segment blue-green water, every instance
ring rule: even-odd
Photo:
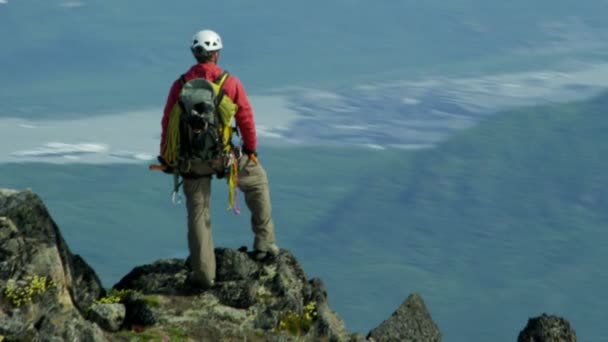
[[[603,14],[608,6],[604,1],[595,0],[574,4],[567,0],[517,1],[502,4],[473,0],[444,1],[384,0],[372,5],[365,1],[342,0],[329,3],[319,0],[291,3],[275,0],[259,3],[224,1],[209,6],[198,1],[120,1],[9,0],[0,6],[0,74],[0,115],[74,117],[121,109],[136,109],[163,106],[169,85],[192,61],[188,48],[192,34],[202,28],[214,28],[223,35],[225,46],[221,61],[224,66],[239,76],[253,93],[297,85],[313,87],[341,86],[365,80],[379,82],[452,74],[467,74],[546,67],[575,59],[603,59],[606,55],[606,24]]]
[[[603,341],[607,337],[601,327],[608,303],[602,294],[608,282],[604,266],[606,244],[607,164],[600,159],[606,151],[606,141],[592,138],[605,129],[605,119],[599,126],[592,121],[602,115],[596,110],[592,116],[566,113],[566,119],[543,127],[534,112],[521,114],[510,120],[485,123],[470,133],[433,149],[414,152],[343,148],[265,148],[262,158],[269,174],[279,244],[295,253],[309,277],[321,277],[326,283],[331,305],[345,319],[348,329],[364,333],[388,317],[410,292],[419,292],[448,341],[512,341],[529,317],[545,312],[562,315],[569,319],[582,341]],[[74,252],[82,255],[96,269],[105,285],[109,287],[135,266],[169,257],[186,257],[185,207],[170,204],[171,179],[163,174],[147,171],[144,165],[58,165],[27,163],[2,165],[0,172],[3,187],[31,188],[43,197]],[[231,247],[250,246],[252,238],[246,209],[240,217],[226,211],[226,185],[218,180],[213,187],[212,220],[216,245]],[[520,124],[526,125],[521,134],[529,138],[529,149],[524,139],[505,145]],[[562,137],[568,137],[568,144],[558,144]]]

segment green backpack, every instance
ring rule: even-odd
[[[169,121],[167,143],[163,156],[169,165],[183,169],[187,172],[192,161],[212,161],[228,155],[232,152],[232,136],[235,129],[231,124],[239,107],[224,93],[222,87],[230,75],[224,71],[213,83],[203,78],[197,78],[187,81],[181,76],[182,88],[177,102],[171,112]]]

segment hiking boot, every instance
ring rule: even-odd
[[[260,261],[266,260],[268,258],[273,258],[275,257],[279,254],[280,248],[274,243],[270,245],[266,251],[255,250],[253,255],[255,260]]]
[[[205,291],[211,288],[215,285],[215,281],[213,279],[209,282],[203,282],[199,279],[197,279],[193,272],[189,272],[184,283],[184,286],[186,290],[194,292],[200,292]]]

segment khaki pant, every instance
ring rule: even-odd
[[[184,180],[183,187],[186,199],[188,230],[188,244],[190,255],[190,266],[193,272],[194,280],[205,286],[210,286],[215,278],[216,266],[210,216],[211,177],[202,177],[200,178],[188,178]],[[251,213],[251,225],[255,236],[253,249],[266,252],[271,244],[275,243],[274,230],[271,212],[271,205],[267,175],[260,163],[256,164],[245,155],[239,160],[238,188],[244,193],[246,204]],[[192,165],[192,171],[198,174],[211,174],[215,171],[213,165]]]

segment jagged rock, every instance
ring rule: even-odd
[[[126,315],[123,326],[127,328],[140,327],[146,327],[154,325],[157,322],[154,314],[150,308],[147,302],[137,294],[131,294],[125,299],[124,303],[126,308]]]
[[[350,335],[350,338],[349,342],[367,342],[371,340],[368,340],[362,335],[358,333],[357,333]]]
[[[382,323],[377,327],[370,331],[367,338],[376,342],[389,341],[417,341],[434,342],[442,340],[441,333],[429,314],[421,297],[417,294],[411,294],[392,315],[390,318]]]
[[[108,331],[118,331],[122,326],[125,319],[126,313],[126,309],[124,304],[117,303],[111,304],[99,304],[97,303],[92,305],[89,311],[88,315],[88,319],[98,324],[102,328]]]
[[[317,338],[320,339],[326,336],[329,336],[339,340],[345,339],[348,334],[341,319],[338,316],[330,307],[327,298],[327,292],[321,279],[313,277],[303,289],[306,298],[306,302],[313,302],[317,303],[317,321],[311,334]],[[351,336],[348,340],[353,340]]]
[[[543,313],[541,316],[529,319],[527,325],[520,333],[517,342],[576,342],[577,340],[575,331],[571,327],[568,321],[563,318]]]
[[[331,309],[324,284],[319,278],[308,279],[299,263],[289,251],[283,250],[275,257],[258,262],[244,249],[216,248],[217,274],[215,286],[206,290],[194,287],[188,280],[189,269],[187,263],[180,259],[159,260],[151,264],[136,267],[115,285],[113,289],[128,289],[120,304],[100,304],[95,301],[106,294],[96,274],[80,256],[72,254],[41,200],[29,190],[21,192],[0,190],[0,339],[10,340],[91,341],[127,341],[140,339],[137,332],[147,330],[144,339],[170,340],[173,336],[180,340],[317,341],[365,341],[360,334],[349,335],[339,316]],[[419,297],[413,296],[408,299],[391,318],[369,334],[378,341],[396,336],[398,340],[440,341],[441,337]],[[297,337],[280,326],[290,320],[296,324]],[[21,300],[26,292],[31,295],[28,301]],[[14,295],[23,289],[28,289],[18,296]]]
[[[56,310],[58,311],[50,311],[37,322],[36,326],[38,330],[36,341],[108,341],[104,333],[99,326],[92,322],[85,320],[78,311],[74,310],[64,311]],[[23,339],[17,338],[16,340],[20,341]]]
[[[258,281],[245,280],[240,281],[218,282],[218,285],[214,291],[222,304],[236,308],[245,309],[253,306],[256,302],[256,298],[259,287]]]
[[[176,295],[185,293],[188,287],[186,283],[188,272],[188,268],[185,261],[181,259],[167,259],[157,261],[152,264],[135,267],[135,268],[121,279],[114,287],[116,289],[136,289],[143,293],[156,294]]]
[[[226,339],[239,337],[264,330],[265,339],[271,340],[282,335],[276,329],[280,323],[290,312],[299,315],[303,314],[305,306],[311,302],[315,303],[317,316],[309,330],[303,333],[302,341],[315,341],[321,339],[331,339],[335,341],[348,341],[350,337],[338,315],[329,308],[326,292],[321,281],[317,279],[308,281],[301,267],[293,255],[284,249],[273,259],[262,261],[255,261],[247,251],[219,248],[215,251],[218,268],[215,286],[207,290],[200,289],[197,293],[191,293],[185,283],[188,267],[185,261],[177,259],[158,260],[152,264],[137,267],[117,283],[113,288],[134,290],[145,295],[155,295],[157,305],[148,307],[156,321],[155,327],[170,327],[176,322],[189,331],[196,331],[197,336],[221,336]]]
[[[104,291],[98,277],[82,258],[71,253],[65,241],[40,198],[29,190],[18,192],[10,190],[0,190],[0,290],[0,334],[8,340],[32,339],[56,337],[61,340],[74,340],[105,341],[104,335],[97,326],[85,320],[83,315],[95,300],[103,295]]]
[[[217,257],[217,263],[216,280],[221,282],[224,281],[235,281],[248,279],[259,271],[259,265],[250,258],[248,254],[242,251],[223,248],[217,248],[215,252]]]

